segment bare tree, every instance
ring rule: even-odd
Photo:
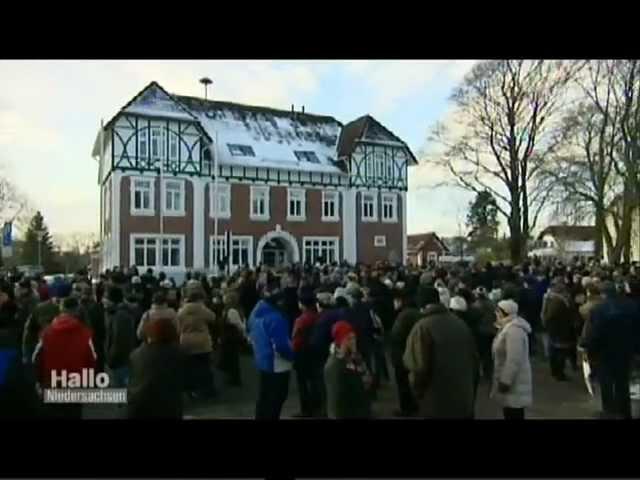
[[[632,209],[637,206],[637,195],[640,190],[639,166],[640,106],[639,98],[640,72],[637,60],[606,60],[602,61],[589,61],[576,80],[583,97],[578,107],[567,115],[559,131],[563,141],[563,148],[542,171],[548,189],[555,194],[554,202],[584,211],[585,206],[591,209],[598,233],[597,252],[601,253],[603,239],[611,262],[619,262],[623,254],[627,262],[630,254]]]
[[[0,220],[2,223],[11,221],[20,228],[26,226],[33,215],[33,210],[26,196],[18,190],[12,182],[5,176],[0,167]]]
[[[464,134],[453,141],[450,136],[451,125],[438,124],[429,139],[446,147],[442,156],[426,160],[445,168],[453,180],[453,184],[477,193],[488,189],[498,201],[498,211],[506,218],[510,234],[510,258],[515,264],[522,259],[527,241],[551,192],[538,182],[538,175],[548,155],[556,149],[553,125],[563,107],[568,84],[581,66],[582,62],[554,61],[497,60],[481,62],[475,65],[451,97],[456,108],[457,116],[464,124]]]

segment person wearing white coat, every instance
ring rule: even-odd
[[[503,300],[498,303],[497,310],[497,326],[499,330],[493,342],[492,349],[494,364],[494,372],[491,396],[502,405],[505,419],[524,419],[525,408],[532,406],[532,375],[529,357],[529,336],[531,329],[529,323],[518,315],[518,304],[512,300]]]

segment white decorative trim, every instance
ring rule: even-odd
[[[302,221],[306,221],[306,190],[302,188],[293,188],[289,187],[287,190],[287,221],[293,221],[291,222]],[[301,209],[300,207],[301,215],[299,216],[291,215],[290,207],[290,203],[293,195],[299,195],[302,194],[301,203]]]
[[[374,238],[374,247],[386,247],[387,245],[386,240],[386,236],[384,235],[375,235]]]
[[[227,212],[223,214],[218,214],[218,219],[231,219],[232,203],[231,197],[232,193],[231,183],[223,183],[219,181],[217,186],[218,196],[222,190],[227,190]],[[215,210],[215,182],[211,181],[209,184],[209,214],[210,218],[215,218],[214,212]]]
[[[407,224],[407,217],[408,213],[407,204],[407,193],[403,191],[400,196],[401,200],[400,208],[402,209],[402,233],[403,237],[402,260],[402,264],[406,266],[408,259],[408,247]]]
[[[205,217],[204,213],[205,190],[208,180],[203,178],[192,180],[193,192],[193,265],[193,269],[200,270],[205,268]]]
[[[300,262],[300,253],[298,243],[295,237],[288,232],[282,230],[277,231],[271,231],[261,237],[256,248],[256,265],[262,264],[262,252],[265,245],[273,239],[280,238],[287,241],[293,250],[293,263],[297,263]]]
[[[339,237],[325,236],[304,236],[302,239],[302,249],[303,253],[302,258],[302,262],[305,263],[307,259],[306,258],[306,245],[305,247],[307,241],[330,241],[334,243],[335,247],[335,261],[340,263],[340,246]]]
[[[156,233],[134,233],[130,235],[129,249],[130,247],[130,266],[135,264],[135,240],[140,238],[156,240],[156,266],[136,265],[138,268],[152,268],[157,271],[174,272],[186,270],[186,236],[183,234],[168,234],[160,235]],[[176,239],[180,239],[180,265],[174,266],[162,266],[162,244],[165,239],[169,240]]]
[[[147,176],[132,175],[129,176],[130,182],[129,186],[130,202],[130,216],[155,216],[155,177]],[[136,180],[146,181],[150,181],[150,208],[146,209],[135,209],[135,184]]]
[[[377,191],[360,191],[361,222],[365,223],[371,223],[378,222],[378,208],[379,196]],[[365,195],[374,195],[373,208],[373,216],[369,217],[364,217],[364,208],[365,200],[364,202]]]
[[[342,196],[342,205],[340,206],[342,215],[342,232],[344,260],[353,265],[357,262],[357,231],[356,208],[356,200],[357,190],[344,190]]]
[[[111,196],[112,205],[111,214],[111,229],[109,242],[111,246],[110,251],[110,267],[116,266],[121,264],[121,240],[120,236],[121,224],[121,206],[122,180],[123,176],[120,172],[114,171],[111,176],[112,191]]]
[[[398,195],[395,193],[381,193],[381,219],[383,223],[398,223]],[[384,218],[384,212],[385,199],[392,199],[392,203],[393,215],[391,218]]]
[[[337,190],[322,190],[321,207],[321,218],[322,222],[340,222],[340,192]],[[334,217],[324,217],[325,209],[324,211],[325,198],[326,194],[331,194],[334,198]]]
[[[270,190],[269,186],[250,186],[250,215],[250,219],[256,221],[266,221],[270,220]],[[265,215],[255,215],[253,212],[253,204],[254,196],[259,192],[266,192],[265,201]]]
[[[163,205],[162,213],[164,217],[184,217],[186,214],[186,195],[185,180],[181,178],[163,178],[161,188],[161,200],[160,200]],[[169,182],[174,182],[180,184],[180,192],[182,203],[182,210],[168,210],[166,203],[166,184]]]

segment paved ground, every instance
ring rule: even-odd
[[[542,359],[533,359],[534,386],[534,406],[527,411],[527,417],[537,419],[593,419],[599,409],[599,397],[591,398],[587,392],[580,372],[573,374],[570,382],[557,382],[550,377],[548,366]],[[216,370],[216,383],[219,389],[219,395],[215,400],[199,404],[187,403],[185,410],[185,417],[195,419],[236,418],[253,419],[257,389],[257,374],[251,357],[244,356],[241,363],[244,384],[242,388],[227,387],[223,384],[220,372]],[[377,418],[390,418],[398,405],[395,383],[388,383],[382,387],[378,399],[373,406],[374,414]],[[476,417],[480,419],[493,419],[502,418],[501,408],[488,397],[489,389],[487,383],[480,386],[476,407]],[[85,418],[123,418],[125,409],[111,406],[91,406],[85,408]],[[289,396],[283,408],[283,418],[290,418],[300,409],[295,379],[292,375]]]

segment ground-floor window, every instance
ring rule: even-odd
[[[250,236],[239,236],[231,235],[230,242],[230,248],[228,252],[227,247],[227,240],[225,236],[217,236],[217,256],[220,261],[228,261],[232,270],[247,265],[253,267],[253,238]],[[210,237],[210,267],[214,268],[216,256],[216,252],[214,246],[214,236]]]
[[[137,234],[132,236],[132,254],[131,256],[136,267],[141,268],[153,268],[157,267],[170,268],[180,268],[185,266],[185,243],[184,236],[165,235],[161,236],[157,235],[143,235]]]
[[[317,263],[328,264],[339,261],[339,255],[338,238],[332,237],[305,237],[303,241],[303,262],[315,264]]]

